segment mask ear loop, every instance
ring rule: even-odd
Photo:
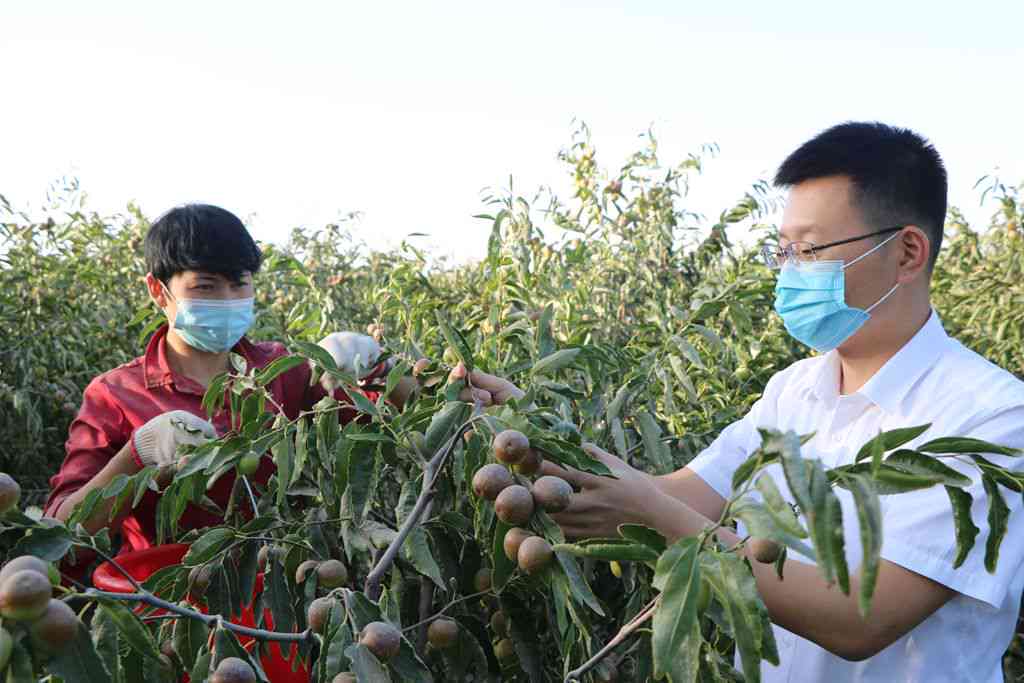
[[[858,257],[848,263],[844,264],[841,268],[844,270],[876,251],[893,239],[900,235],[902,233],[897,232],[877,245]]]
[[[865,310],[866,313],[870,313],[874,309],[881,304],[894,293],[899,286],[899,283],[896,283],[891,289],[876,302]]]

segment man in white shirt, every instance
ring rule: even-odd
[[[939,436],[973,437],[1013,448],[1024,448],[1024,384],[947,336],[929,300],[930,275],[941,243],[946,207],[946,172],[932,145],[911,131],[873,123],[846,123],[825,131],[796,150],[780,167],[775,184],[790,189],[777,248],[764,255],[779,271],[776,307],[792,336],[821,352],[776,374],[747,416],[725,429],[714,443],[683,469],[662,477],[653,477],[594,447],[589,450],[611,468],[618,478],[598,477],[545,464],[545,471],[567,477],[579,490],[568,510],[554,517],[570,537],[616,536],[618,524],[637,521],[657,529],[671,539],[696,535],[723,512],[733,472],[759,445],[758,427],[816,434],[803,448],[804,457],[820,458],[826,468],[851,463],[860,446],[884,429],[932,424],[911,446]],[[972,519],[981,531],[963,566],[953,569],[956,548],[951,506],[942,486],[882,498],[884,543],[870,616],[862,619],[857,606],[861,550],[859,542],[846,542],[852,584],[849,597],[827,582],[809,560],[791,552],[780,581],[773,566],[751,561],[756,582],[774,624],[781,665],[762,664],[763,681],[889,682],[1002,681],[1001,656],[1012,638],[1024,583],[1024,518],[1020,494],[1003,489],[1011,517],[995,573],[984,570],[988,498],[975,469],[948,461],[974,480]],[[496,402],[517,391],[504,380],[477,372],[471,377],[479,395],[491,392]],[[857,518],[849,493],[838,488],[847,540],[859,538]],[[1020,473],[1024,458],[985,456]],[[765,469],[788,495],[780,466]],[[731,545],[740,537],[726,530],[718,538]]]

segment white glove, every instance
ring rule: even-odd
[[[345,331],[333,333],[327,336],[317,344],[328,351],[338,368],[353,375],[360,379],[371,369],[375,366],[381,353],[380,345],[372,337],[354,332]],[[325,373],[321,382],[325,389],[332,391],[337,388],[339,382]],[[359,371],[357,375],[357,361],[359,366]]]
[[[176,463],[178,459],[177,450],[179,445],[198,445],[217,437],[215,429],[209,422],[186,411],[174,410],[156,416],[135,430],[132,438],[140,460],[144,465],[160,467]]]

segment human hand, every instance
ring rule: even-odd
[[[460,392],[459,400],[470,402],[480,402],[483,406],[500,405],[511,399],[521,399],[526,393],[506,379],[477,370],[468,373],[464,364],[460,362],[450,373],[450,380],[467,379],[467,387]]]
[[[551,516],[569,538],[586,538],[597,537],[618,538],[618,526],[625,523],[644,524],[650,526],[655,507],[665,497],[652,476],[632,467],[619,458],[590,443],[585,443],[582,447],[590,455],[608,467],[614,478],[596,475],[569,468],[565,468],[548,461],[543,462],[540,474],[558,476],[569,482],[578,491],[572,495],[570,505],[565,511]]]
[[[215,429],[211,423],[186,411],[176,410],[158,415],[136,429],[132,436],[134,446],[139,459],[144,466],[160,467],[176,463],[178,459],[177,450],[180,445],[198,445],[217,437]]]
[[[352,375],[364,375],[376,365],[377,360],[381,354],[381,348],[378,342],[372,337],[359,333],[346,331],[329,334],[317,344],[328,351],[338,368]],[[321,383],[327,391],[334,391],[339,384],[336,379],[325,373],[321,379]]]

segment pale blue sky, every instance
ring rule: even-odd
[[[1024,180],[1023,2],[719,2],[490,3],[486,2],[4,2],[0,5],[0,191],[18,204],[39,203],[49,182],[64,173],[78,174],[94,208],[116,210],[133,198],[152,216],[182,201],[212,201],[247,217],[260,239],[282,239],[293,224],[319,225],[352,210],[365,212],[357,235],[376,247],[394,243],[409,232],[428,232],[433,249],[462,258],[482,256],[488,226],[470,217],[481,210],[479,191],[514,176],[519,187],[566,183],[555,154],[569,139],[573,116],[589,122],[602,159],[617,167],[649,123],[656,127],[666,160],[678,160],[705,142],[718,142],[722,152],[693,187],[692,208],[715,213],[774,167],[789,150],[824,127],[847,119],[877,119],[911,127],[933,139],[949,166],[952,200],[980,218],[973,181],[997,166],[1008,181]]]

